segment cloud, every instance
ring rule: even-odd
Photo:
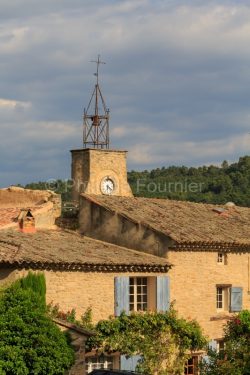
[[[110,130],[112,147],[128,148],[129,152],[129,168],[148,168],[171,164],[198,165],[204,163],[218,163],[224,159],[235,160],[245,153],[249,153],[249,135],[250,57],[249,46],[250,28],[249,24],[250,6],[248,1],[241,1],[161,0],[71,0],[45,0],[34,5],[34,0],[0,0],[1,9],[0,44],[1,59],[0,64],[0,128],[1,136],[0,159],[0,185],[12,183],[70,176],[69,149],[82,146],[82,109],[87,106],[95,81],[95,65],[90,63],[99,53],[107,64],[100,67],[100,83],[107,105],[111,110]]]
[[[31,103],[29,102],[24,102],[15,100],[5,99],[0,98],[0,110],[3,109],[27,109],[31,108]]]

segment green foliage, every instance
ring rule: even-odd
[[[68,343],[66,337],[47,315],[43,299],[41,297],[41,292],[44,287],[41,275],[35,276],[28,275],[26,279],[15,283],[3,292],[0,299],[0,375],[21,375],[32,374],[36,375],[45,374],[43,375],[63,374],[72,364],[74,357],[73,352]],[[32,285],[35,287],[36,291],[32,289]],[[37,281],[34,280],[37,276]]]
[[[68,322],[73,323],[79,326],[80,327],[87,329],[92,330],[94,329],[94,325],[92,322],[92,309],[89,307],[84,313],[81,317],[80,321],[76,319],[76,313],[75,309],[70,310],[66,312],[63,312],[60,308],[59,304],[53,304],[53,301],[47,305],[47,309],[48,315],[52,317],[53,318],[57,318],[68,321]]]
[[[81,317],[81,321],[80,323],[81,327],[86,328],[84,329],[94,330],[94,325],[92,321],[92,309],[89,307],[84,313]]]
[[[143,356],[138,369],[141,373],[147,374],[170,375],[179,375],[183,374],[184,363],[188,357],[187,352],[200,349],[205,346],[206,341],[202,334],[201,329],[195,321],[188,321],[178,318],[175,311],[172,308],[169,312],[163,313],[153,312],[133,313],[128,316],[124,312],[118,317],[112,317],[108,320],[99,321],[95,328],[97,335],[88,339],[87,344],[87,350],[97,349],[100,352],[111,352],[118,351],[126,355],[130,356],[138,354]]]
[[[183,371],[184,365],[189,356],[187,353],[204,348],[207,343],[197,322],[178,318],[176,311],[171,308],[169,312],[164,313],[152,312],[133,313],[128,316],[124,312],[118,317],[111,317],[107,320],[99,321],[95,326],[92,322],[92,309],[88,308],[79,321],[74,317],[73,323],[83,328],[89,329],[96,332],[96,335],[89,338],[86,343],[86,350],[89,351],[95,350],[99,353],[110,353],[118,351],[122,354],[129,356],[140,354],[142,359],[137,370],[143,374],[152,375],[183,375]],[[53,305],[53,302],[49,306],[50,313],[55,317],[63,317],[68,320],[69,313],[64,313],[60,311],[59,305]]]
[[[128,173],[128,179],[135,196],[139,196],[157,198],[164,198],[180,200],[187,200],[197,202],[220,204],[224,204],[229,201],[233,201],[237,205],[250,207],[250,156],[245,156],[240,158],[238,162],[230,165],[225,160],[220,167],[216,166],[204,166],[196,168],[192,167],[188,168],[184,166],[179,167],[173,166],[154,169],[150,171],[145,170],[141,172],[132,171]],[[194,183],[197,184],[195,189],[192,188]]]
[[[15,283],[20,283],[21,288],[24,289],[30,289],[37,293],[40,297],[41,298],[41,302],[45,307],[46,303],[46,282],[45,277],[43,273],[34,273],[30,271],[26,277],[20,279]]]
[[[250,156],[244,156],[239,159],[239,161],[230,165],[226,160],[222,162],[221,167],[212,165],[198,167],[174,166],[157,168],[150,171],[146,170],[140,172],[131,170],[128,174],[128,180],[135,196],[139,196],[157,198],[166,198],[170,199],[219,204],[224,204],[229,201],[233,201],[237,205],[250,207]],[[63,202],[71,201],[72,184],[72,180],[55,180],[55,181],[31,183],[25,186],[25,188],[42,190],[47,189],[52,190],[62,195]],[[77,213],[64,211],[63,216],[77,216]],[[193,183],[197,184],[197,188],[193,190]],[[150,187],[150,182],[155,185]],[[156,184],[156,190],[153,188]]]
[[[250,311],[242,311],[230,321],[229,321],[225,327],[225,346],[224,350],[218,353],[210,350],[208,353],[209,360],[201,364],[201,375],[250,375]]]

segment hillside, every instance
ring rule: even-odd
[[[164,198],[197,202],[213,203],[218,204],[223,204],[229,201],[233,201],[237,205],[250,207],[250,156],[245,156],[240,158],[238,162],[229,165],[225,160],[220,167],[214,166],[204,166],[196,168],[192,167],[189,168],[184,166],[179,167],[173,166],[154,169],[150,171],[146,171],[140,172],[132,171],[128,173],[128,179],[133,191],[134,195],[138,196]]]
[[[175,166],[165,167],[154,169],[150,171],[146,170],[141,172],[133,171],[128,172],[128,180],[135,196],[148,197],[165,198],[179,200],[187,200],[195,202],[199,202],[221,204],[231,201],[240,206],[246,206],[250,207],[250,156],[245,156],[240,158],[238,162],[230,164],[226,160],[218,167],[213,165],[209,166],[203,166],[195,168],[183,166],[179,167]],[[32,189],[50,189],[62,194],[63,201],[67,201],[71,199],[71,183],[67,181],[58,180],[53,183],[40,182],[28,184],[24,187]]]

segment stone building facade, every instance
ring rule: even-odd
[[[171,267],[170,263],[165,259],[89,238],[72,231],[56,230],[41,230],[31,233],[27,233],[17,230],[0,230],[0,286],[6,285],[25,275],[31,270],[35,272],[43,272],[46,279],[46,294],[47,304],[58,305],[60,310],[66,312],[75,309],[78,319],[91,307],[94,322],[114,316],[118,316],[123,310],[127,311],[139,309],[164,311],[168,310],[170,302],[170,294],[168,272]],[[101,358],[91,353],[87,356],[80,356],[82,373],[77,365],[77,374],[85,374],[85,370],[89,370],[100,365],[100,360],[115,368],[126,367],[130,366],[130,362],[118,353],[114,356],[103,355]]]
[[[163,257],[169,261],[173,266],[169,272],[171,301],[175,303],[175,307],[181,316],[197,320],[201,325],[206,335],[212,340],[219,342],[223,335],[223,326],[232,315],[242,309],[250,309],[250,270],[249,266],[250,244],[250,209],[241,207],[231,207],[171,201],[155,199],[116,197],[92,196],[82,194],[80,202],[80,215],[79,219],[81,232],[93,237],[130,248],[133,246],[137,250]]]

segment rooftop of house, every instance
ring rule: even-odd
[[[55,218],[60,216],[61,210],[61,200],[60,196],[51,191],[45,190],[34,190],[26,189],[19,187],[12,186],[4,189],[0,189],[0,230],[17,226],[17,219],[21,211],[30,209],[32,211],[32,215],[37,216],[45,215],[50,211]]]
[[[72,231],[64,230],[40,230],[35,233],[29,234],[22,233],[18,231],[9,229],[0,231],[0,263],[8,266],[12,266],[39,269],[58,269],[78,271],[78,270],[102,272],[167,272],[170,266],[166,259],[121,247],[86,237]]]
[[[81,327],[80,326],[73,323],[68,322],[68,321],[57,318],[53,318],[53,320],[57,325],[67,329],[68,330],[72,330],[76,332],[81,335],[85,336],[87,338],[95,335],[97,334],[93,331],[91,331]]]
[[[224,205],[215,205],[163,199],[139,198],[135,198],[112,196],[90,196],[82,193],[83,197],[93,203],[104,207],[108,210],[146,226],[171,238],[176,243],[175,247],[192,246],[201,244],[209,246],[212,244],[233,246],[250,249],[250,208],[236,206],[232,204]]]
[[[14,226],[17,222],[17,219],[20,213],[20,208],[12,207],[14,208],[1,208],[0,206],[0,229],[2,229]],[[34,213],[39,210],[40,207],[32,207],[28,206],[30,207],[24,207],[24,209],[29,209]]]

